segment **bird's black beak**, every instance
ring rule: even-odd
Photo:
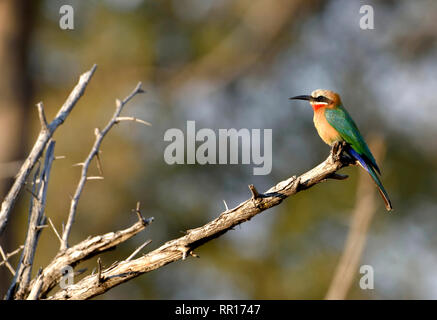
[[[315,99],[312,96],[308,95],[300,95],[298,96],[297,96],[289,98],[290,100],[294,99],[295,100],[301,100],[312,101]]]

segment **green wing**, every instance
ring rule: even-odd
[[[366,143],[364,139],[361,135],[355,123],[343,106],[339,106],[333,109],[325,108],[325,116],[329,124],[337,130],[342,138],[348,143],[350,144],[353,149],[361,155],[366,157],[370,163],[376,170],[379,174],[380,171],[373,156]]]

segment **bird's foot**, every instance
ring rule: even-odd
[[[355,161],[348,153],[346,148],[348,144],[347,142],[343,141],[336,141],[332,146],[331,152],[331,156],[334,161],[340,161],[344,163],[345,164],[350,164],[355,162]]]
[[[336,161],[340,161],[343,150],[346,145],[346,142],[344,141],[337,141],[332,145],[331,154],[331,155],[335,162]]]
[[[347,152],[347,149],[348,143],[344,141],[336,141],[332,146],[331,152],[331,156],[334,161],[339,161],[346,165],[353,164],[354,164],[356,160]]]

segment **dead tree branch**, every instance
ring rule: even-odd
[[[53,224],[49,219],[50,224],[61,243],[60,249],[58,253],[49,265],[40,272],[35,279],[31,281],[24,293],[15,298],[37,299],[45,296],[60,280],[63,275],[61,271],[67,266],[73,267],[79,263],[105,251],[109,250],[143,230],[154,218],[144,219],[140,211],[140,204],[138,203],[135,211],[138,217],[138,222],[126,229],[87,239],[79,243],[72,247],[68,248],[67,242],[75,217],[77,205],[86,181],[96,179],[103,179],[103,177],[93,177],[87,176],[89,167],[92,160],[96,157],[99,171],[102,175],[102,169],[99,157],[100,147],[103,139],[112,127],[119,122],[127,120],[134,121],[149,125],[149,123],[139,119],[131,117],[120,117],[123,107],[137,94],[144,92],[139,82],[135,89],[122,101],[117,99],[115,112],[103,130],[96,129],[95,134],[96,138],[91,150],[84,162],[77,165],[82,166],[81,177],[77,186],[76,191],[72,199],[67,224],[63,230],[61,237]],[[42,123],[43,116],[39,116]],[[101,271],[101,264],[99,263],[100,269]]]
[[[47,267],[45,267],[40,275],[30,283],[30,291],[38,291],[38,295],[34,297],[35,299],[38,297],[42,297],[58,283],[62,275],[61,271],[65,266],[69,266],[73,267],[81,262],[89,259],[96,255],[112,249],[119,244],[124,242],[143,230],[153,221],[153,217],[151,218],[145,219],[141,217],[138,221],[129,228],[92,237],[89,238],[71,247],[64,251],[60,251],[58,254]]]
[[[54,141],[51,141],[51,137],[56,129],[65,119],[82,94],[97,66],[81,76],[79,82],[53,121],[48,125],[42,103],[37,104],[39,118],[41,125],[41,132],[29,157],[23,165],[16,182],[9,193],[13,198],[6,198],[2,205],[5,211],[4,227],[11,209],[21,188],[26,184],[27,177],[34,166],[38,163],[38,167],[35,171],[31,190],[27,188],[31,196],[29,212],[29,222],[23,252],[15,271],[7,260],[12,255],[7,255],[1,250],[2,264],[6,265],[14,276],[6,297],[10,299],[38,299],[44,297],[62,278],[62,271],[67,267],[73,267],[79,263],[96,255],[111,249],[143,230],[152,222],[154,218],[144,219],[140,211],[140,206],[138,202],[135,210],[139,220],[129,228],[89,238],[69,248],[67,242],[73,224],[78,202],[86,181],[90,180],[103,179],[103,176],[87,176],[89,166],[94,157],[97,157],[99,173],[103,174],[102,168],[99,157],[100,147],[103,139],[114,125],[123,121],[133,121],[147,125],[151,125],[146,121],[133,117],[120,117],[124,106],[136,95],[143,92],[140,82],[136,87],[123,101],[116,99],[116,109],[111,119],[102,131],[95,129],[96,140],[88,156],[84,162],[79,164],[82,168],[81,177],[72,200],[66,227],[60,235],[49,218],[49,223],[61,243],[61,247],[58,253],[49,265],[45,269],[40,269],[36,277],[31,281],[31,272],[39,236],[42,229],[48,226],[44,212],[51,167],[54,159]],[[46,151],[44,168],[40,174],[39,161],[42,151],[35,155],[36,150],[46,147]],[[131,260],[147,243],[146,243],[130,256]],[[97,283],[104,282],[104,276],[99,275]],[[102,270],[101,260],[98,260],[99,274]],[[16,194],[12,190],[17,190]]]
[[[38,112],[42,125],[41,129],[36,142],[20,169],[12,186],[2,203],[0,211],[0,235],[3,233],[9,218],[10,213],[22,188],[34,166],[41,156],[44,149],[56,130],[65,120],[82,95],[97,67],[95,64],[90,70],[80,76],[79,82],[72,91],[58,112],[56,116],[50,124],[47,123],[42,104],[37,104]]]
[[[112,117],[106,126],[102,131],[96,128],[95,132],[96,138],[93,146],[85,161],[81,163],[82,169],[80,179],[70,205],[70,209],[67,222],[64,230],[62,234],[61,250],[66,250],[68,247],[68,240],[75,217],[78,203],[80,197],[87,180],[94,179],[97,177],[87,177],[88,169],[90,164],[94,157],[98,156],[100,147],[103,140],[106,135],[113,126],[124,119],[119,117],[126,103],[127,103],[136,95],[144,92],[141,86],[141,81],[132,92],[122,101],[116,99],[116,109]],[[135,121],[147,124],[145,121],[139,119],[133,118]],[[98,178],[102,180],[102,177]]]
[[[188,230],[186,235],[166,243],[160,247],[134,260],[119,262],[106,269],[101,271],[100,276],[101,281],[97,283],[95,275],[88,276],[77,283],[61,290],[48,299],[88,299],[101,294],[118,285],[142,274],[152,271],[172,262],[185,258],[189,255],[194,255],[193,250],[207,242],[222,235],[236,226],[251,219],[256,215],[268,209],[281,203],[284,199],[301,191],[309,188],[332,177],[338,170],[350,164],[350,159],[342,156],[343,145],[337,144],[332,150],[330,156],[323,162],[316,167],[296,178],[295,176],[279,183],[268,190],[263,194],[258,193],[254,187],[250,188],[252,197],[234,208],[221,213],[219,217],[208,223],[195,229]]]
[[[29,222],[26,239],[24,244],[24,248],[13,280],[7,294],[7,299],[14,296],[18,299],[22,299],[27,293],[28,285],[31,279],[31,272],[36,249],[41,230],[40,226],[45,224],[45,220],[44,213],[46,201],[48,184],[52,165],[54,158],[54,152],[55,142],[51,139],[46,150],[44,167],[39,178],[38,186],[34,185],[34,193],[36,193],[36,197],[32,196],[31,199]]]

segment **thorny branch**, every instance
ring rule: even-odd
[[[193,250],[207,242],[222,235],[236,226],[251,219],[256,215],[268,209],[281,203],[284,199],[301,191],[309,188],[332,177],[336,180],[335,173],[340,169],[351,164],[350,159],[342,154],[343,145],[337,143],[333,148],[329,157],[316,167],[298,177],[294,176],[277,184],[261,195],[254,186],[250,186],[252,197],[234,208],[221,213],[218,218],[200,227],[186,231],[186,235],[168,242],[156,249],[134,260],[127,260],[119,262],[100,272],[100,282],[96,282],[95,275],[87,276],[77,283],[59,291],[47,299],[88,299],[101,294],[118,285],[142,274],[152,271],[172,262],[182,259],[183,260],[189,255],[195,256]]]
[[[45,117],[42,103],[37,104],[38,112],[42,126],[36,142],[34,145],[27,158],[22,165],[11,188],[1,204],[0,215],[0,237],[3,232],[8,221],[11,210],[15,203],[18,196],[34,166],[41,156],[47,144],[56,130],[65,120],[84,92],[97,67],[95,64],[90,70],[81,75],[78,83],[72,91],[52,122],[48,125]]]
[[[128,119],[150,125],[148,122],[131,117],[119,117],[126,103],[128,102],[136,95],[144,92],[141,86],[141,81],[132,92],[122,101],[116,99],[116,109],[112,117],[106,126],[102,131],[96,128],[95,132],[96,138],[93,146],[85,161],[81,163],[82,169],[81,176],[70,205],[70,209],[67,222],[64,231],[62,235],[61,250],[66,250],[68,246],[68,238],[75,218],[77,206],[80,197],[87,180],[95,179],[98,177],[88,177],[87,175],[89,166],[94,157],[98,156],[100,146],[104,138],[111,128],[120,121]],[[99,169],[101,167],[98,161],[98,163]]]
[[[14,277],[7,294],[6,298],[8,299],[14,296],[17,299],[22,299],[27,293],[28,285],[31,279],[31,272],[36,249],[41,230],[40,226],[45,225],[45,220],[44,213],[46,201],[48,184],[52,165],[54,158],[54,151],[55,143],[52,139],[48,144],[45,156],[45,164],[40,176],[38,185],[35,184],[38,171],[35,175],[33,190],[35,194],[31,199],[29,222],[24,248]]]
[[[59,281],[61,277],[61,271],[65,266],[69,266],[73,267],[82,261],[88,260],[89,259],[96,255],[112,249],[119,244],[124,242],[145,229],[153,220],[153,218],[145,219],[141,217],[137,222],[130,227],[116,232],[111,232],[101,235],[90,237],[64,251],[60,251],[48,266],[44,268],[41,274],[35,279],[31,283],[29,287],[35,290],[34,287],[39,287],[39,297],[44,297],[46,293],[54,287]]]
[[[51,137],[56,129],[67,117],[74,105],[78,101],[96,68],[95,64],[92,69],[81,76],[78,84],[73,90],[53,121],[48,125],[42,103],[37,104],[39,118],[41,125],[41,132],[28,158],[23,165],[15,183],[9,192],[10,198],[6,197],[2,205],[2,212],[5,212],[2,227],[6,226],[7,218],[14,204],[20,190],[26,183],[26,179],[41,156],[43,149],[46,148],[45,165],[40,176],[39,169],[35,170],[32,190],[26,189],[31,195],[31,202],[29,212],[29,224],[25,244],[14,252],[7,255],[1,250],[3,260],[0,265],[6,265],[15,276],[5,298],[25,299],[38,299],[45,296],[59,281],[62,275],[60,271],[67,266],[73,267],[82,261],[113,248],[143,230],[152,222],[153,218],[143,219],[138,202],[136,211],[138,218],[138,222],[126,229],[89,238],[69,248],[67,242],[76,211],[77,204],[86,180],[100,179],[104,177],[93,177],[87,176],[88,168],[93,158],[97,157],[100,175],[102,172],[99,156],[100,146],[104,137],[114,125],[122,121],[133,121],[147,125],[151,125],[146,121],[133,117],[120,117],[123,107],[137,94],[143,92],[140,82],[136,87],[123,101],[116,100],[116,107],[113,117],[102,131],[95,129],[96,140],[89,155],[82,165],[82,174],[73,199],[67,225],[60,236],[49,217],[48,219],[50,224],[61,243],[61,249],[49,265],[45,269],[41,268],[35,278],[30,282],[31,271],[33,264],[33,260],[39,236],[43,228],[47,226],[44,211],[50,170],[53,160],[57,158],[54,154],[54,141],[49,142]],[[23,248],[23,252],[16,270],[13,269],[7,259]],[[35,156],[35,150],[39,150]]]

